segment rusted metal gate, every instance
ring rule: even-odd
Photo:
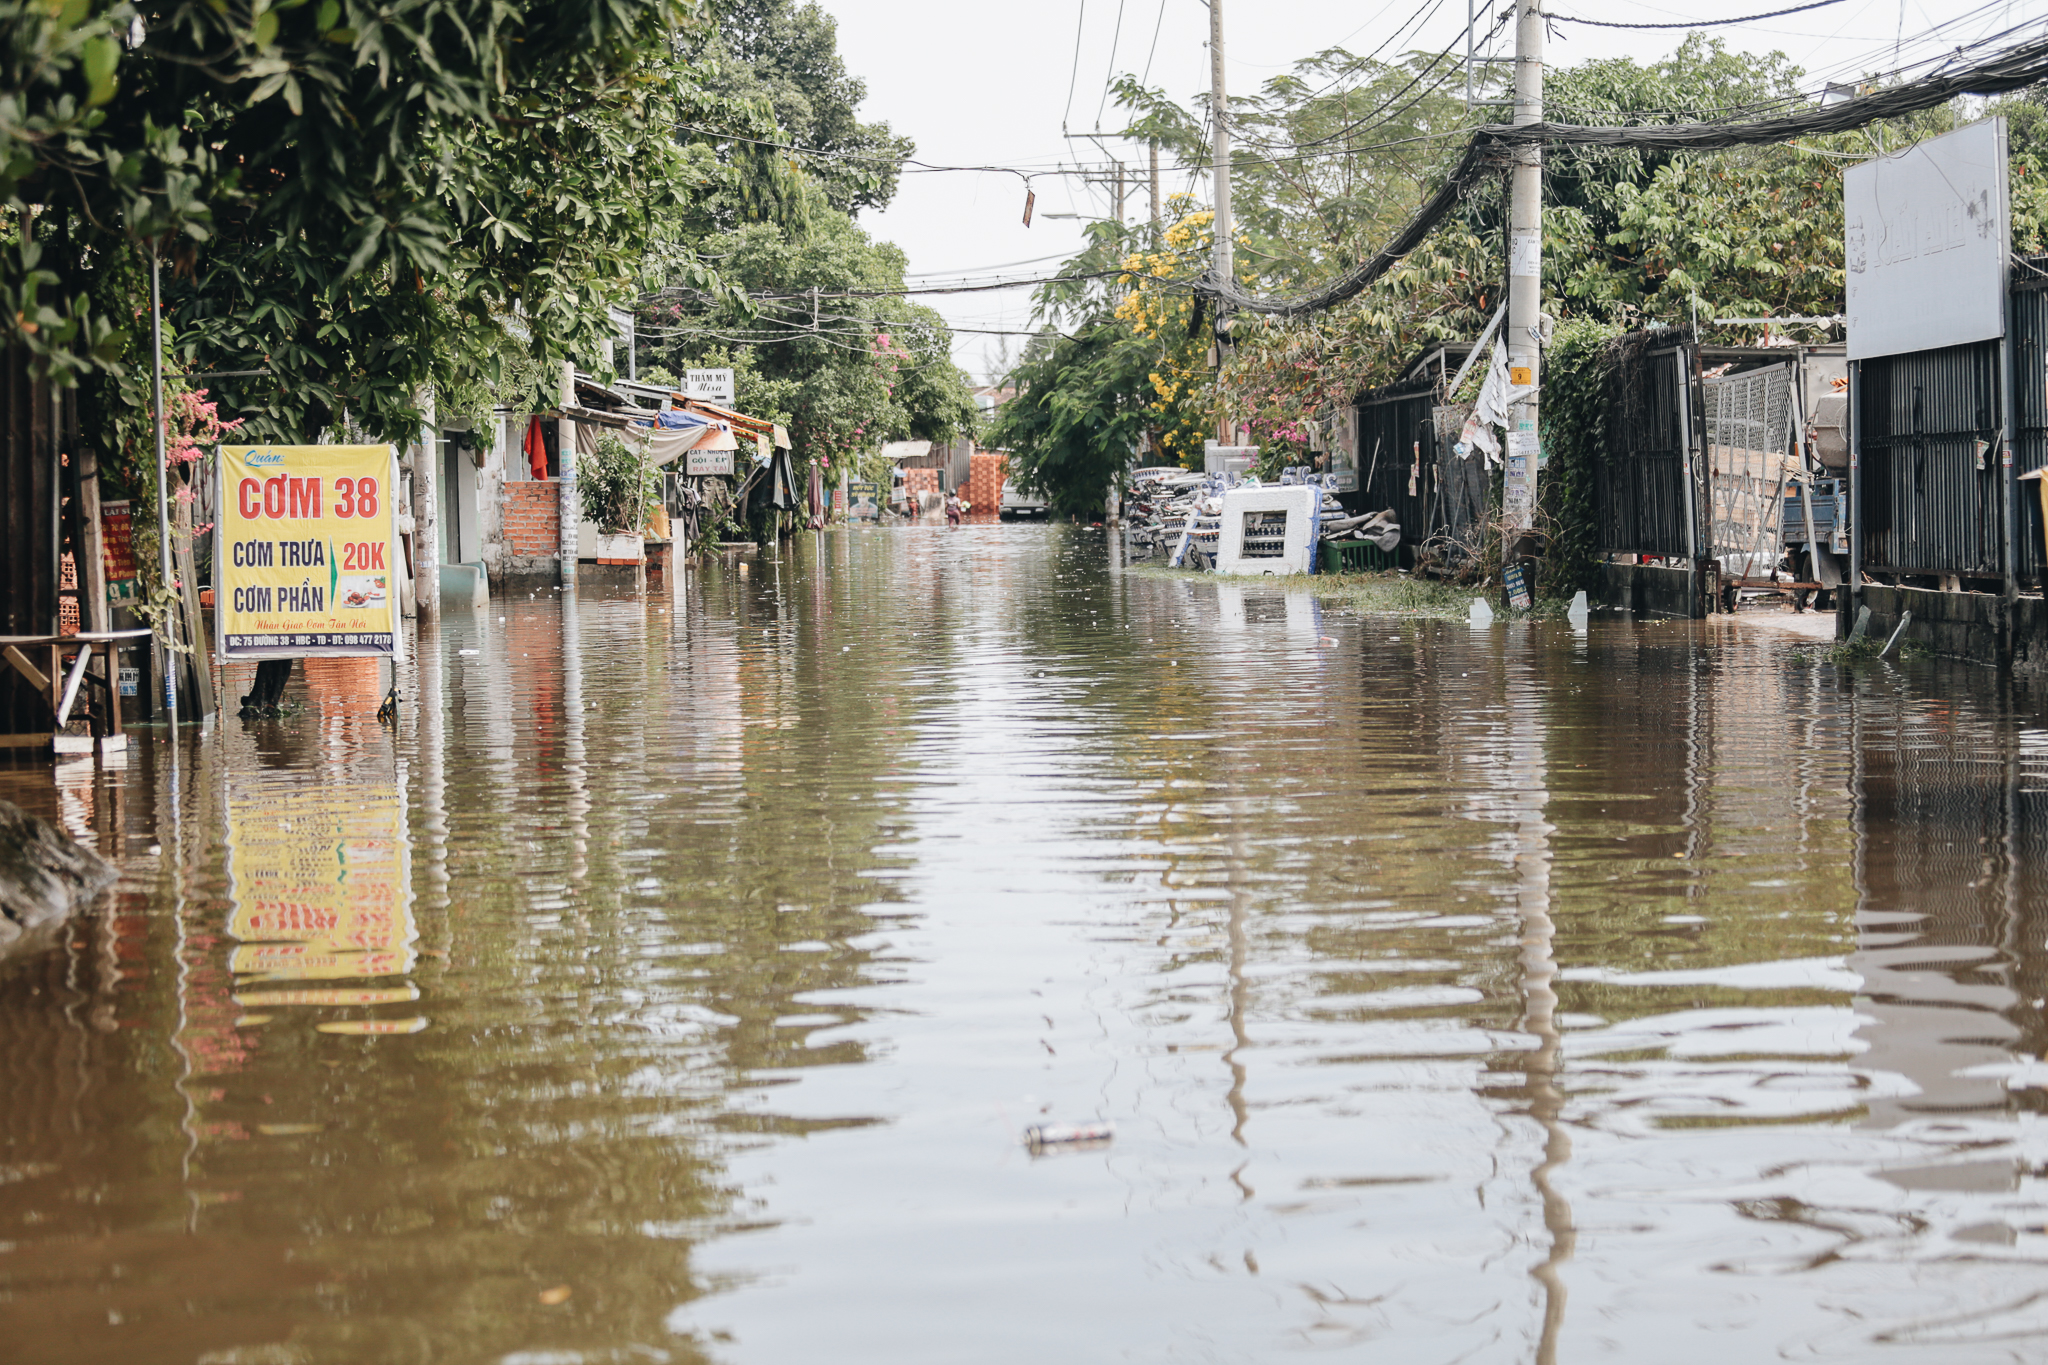
[[[1358,407],[1358,435],[1359,507],[1371,510],[1394,509],[1403,530],[1403,561],[1413,563],[1412,549],[1427,540],[1436,464],[1436,439],[1431,415],[1435,386],[1406,390],[1378,390],[1361,398]]]
[[[1491,475],[1484,459],[1477,455],[1461,458],[1454,449],[1457,427],[1462,425],[1465,409],[1438,406],[1439,386],[1433,382],[1425,387],[1406,386],[1372,391],[1359,401],[1357,412],[1359,492],[1342,500],[1362,510],[1394,509],[1403,529],[1404,560],[1412,564],[1418,550],[1437,560],[1455,562],[1478,550],[1485,526]]]
[[[1708,508],[1706,555],[1719,561],[1722,574],[1732,577],[1768,577],[1780,556],[1778,517],[1788,480],[1799,473],[1793,452],[1794,366],[1790,362],[1706,379],[1701,383]]]
[[[1684,345],[1645,343],[1639,336],[1625,340],[1623,353],[1609,378],[1613,405],[1606,451],[1596,489],[1596,549],[1603,554],[1632,554],[1677,558],[1692,558],[1704,541],[1700,521],[1706,498],[1688,455],[1694,423],[1690,377],[1692,352]]]

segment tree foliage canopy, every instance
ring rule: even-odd
[[[1553,315],[1611,326],[1698,320],[1717,341],[1756,342],[1758,330],[1716,327],[1716,318],[1834,315],[1843,309],[1842,168],[1992,111],[2011,123],[2014,249],[2048,248],[2048,110],[2031,94],[1976,107],[1943,107],[1859,131],[1780,145],[1704,153],[1588,148],[1555,149],[1545,157],[1544,298]],[[1310,57],[1233,104],[1233,190],[1240,284],[1261,293],[1305,292],[1380,248],[1448,174],[1476,117],[1462,104],[1462,71],[1434,53],[1380,62],[1332,49]],[[1428,344],[1474,338],[1500,303],[1505,288],[1505,187],[1484,183],[1416,250],[1347,304],[1291,321],[1239,316],[1221,371],[1195,370],[1174,386],[1181,401],[1248,429],[1274,465],[1308,462],[1309,425],[1397,375]],[[1546,113],[1559,121],[1615,125],[1711,120],[1800,99],[1801,72],[1779,53],[1759,58],[1695,33],[1662,60],[1598,60],[1548,74]],[[1127,79],[1117,88],[1136,135],[1152,137],[1187,165],[1208,159],[1201,100],[1184,107]],[[1086,317],[1097,326],[1122,326],[1135,345],[1148,318],[1104,297]],[[1046,296],[1041,307],[1076,322],[1073,296]],[[1083,367],[1058,372],[1070,382],[1095,383],[1112,370]],[[1142,369],[1129,374],[1133,402],[1153,380]],[[1098,267],[1093,246],[1065,274]],[[1148,338],[1166,361],[1163,331]]]
[[[901,256],[867,242],[846,214],[888,202],[907,141],[855,114],[865,88],[840,62],[832,19],[793,0],[729,0],[704,10],[686,0],[408,0],[0,0],[0,322],[61,382],[85,384],[84,407],[98,443],[136,458],[146,444],[143,328],[150,254],[163,259],[171,368],[199,374],[253,439],[309,439],[341,421],[374,438],[406,439],[419,429],[429,394],[443,417],[552,403],[561,360],[604,371],[611,355],[608,305],[632,304],[657,285],[722,325],[758,327],[744,289],[901,287]],[[797,419],[829,442],[958,429],[972,418],[962,377],[929,363],[949,343],[936,317],[898,304],[882,309],[839,371],[791,347],[742,368],[790,383]]]

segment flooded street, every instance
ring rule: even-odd
[[[387,1363],[1265,1361],[1324,1351],[1380,1362],[2048,1361],[2048,1028],[2048,738],[2031,695],[1990,671],[1937,663],[1839,669],[1801,657],[1809,642],[1732,621],[1457,624],[1352,615],[1273,588],[1119,569],[1098,530],[993,525],[828,533],[645,596],[518,589],[423,633],[396,732],[378,724],[373,662],[315,663],[282,720],[226,721],[170,750],[147,730],[123,771],[0,768],[0,795],[90,837],[123,871],[119,887],[50,946],[0,966],[0,1357],[27,1362]],[[1112,1122],[1110,1144],[1030,1153],[1027,1125]]]

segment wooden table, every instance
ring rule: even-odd
[[[0,748],[52,748],[56,753],[91,752],[95,744],[104,753],[126,749],[118,692],[118,650],[122,643],[150,637],[148,628],[122,631],[86,632],[70,635],[0,635],[0,659],[29,682],[47,704],[54,722],[51,730],[0,735]],[[71,736],[64,733],[83,684],[90,680],[106,704],[92,707],[93,723],[91,736]],[[103,661],[103,671],[95,675],[88,666],[96,655]],[[67,666],[64,657],[67,652],[74,656]]]

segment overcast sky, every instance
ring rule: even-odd
[[[1184,99],[1207,91],[1209,10],[1201,0],[1060,0],[1024,8],[896,0],[819,0],[839,20],[839,45],[847,66],[869,85],[863,118],[884,120],[916,140],[918,160],[949,165],[995,165],[1037,171],[1103,158],[1088,144],[1061,135],[1120,127],[1118,110],[1103,97],[1111,75],[1132,72]],[[1079,247],[1081,222],[1049,214],[1109,215],[1108,193],[1086,189],[1070,176],[1040,176],[1033,227],[1022,226],[1024,183],[1013,173],[909,173],[888,210],[862,216],[868,231],[903,248],[919,284],[970,275],[1011,277],[1050,270]],[[1811,74],[1810,85],[1890,68],[1957,46],[2048,15],[2048,0],[1982,5],[1956,0],[1841,0],[1809,12],[1713,30],[1738,51],[1782,51]],[[1261,5],[1225,0],[1227,90],[1250,92],[1300,59],[1334,45],[1362,54],[1388,43],[1388,53],[1463,47],[1465,0],[1392,0],[1341,4],[1326,0]],[[1000,339],[965,329],[1026,329],[1031,321],[1028,289],[926,298],[958,329],[954,358],[980,380]],[[1706,0],[1658,5],[1621,0],[1554,0],[1557,14],[1640,23],[1730,18],[1789,7],[1804,0]],[[1545,57],[1552,68],[1610,56],[1660,57],[1683,41],[1684,30],[1626,31],[1559,23]],[[1161,172],[1167,193],[1195,186],[1206,202],[1206,183],[1183,166]],[[1140,180],[1126,199],[1127,218],[1137,222],[1147,209]],[[1143,175],[1144,147],[1113,143],[1134,172]]]

